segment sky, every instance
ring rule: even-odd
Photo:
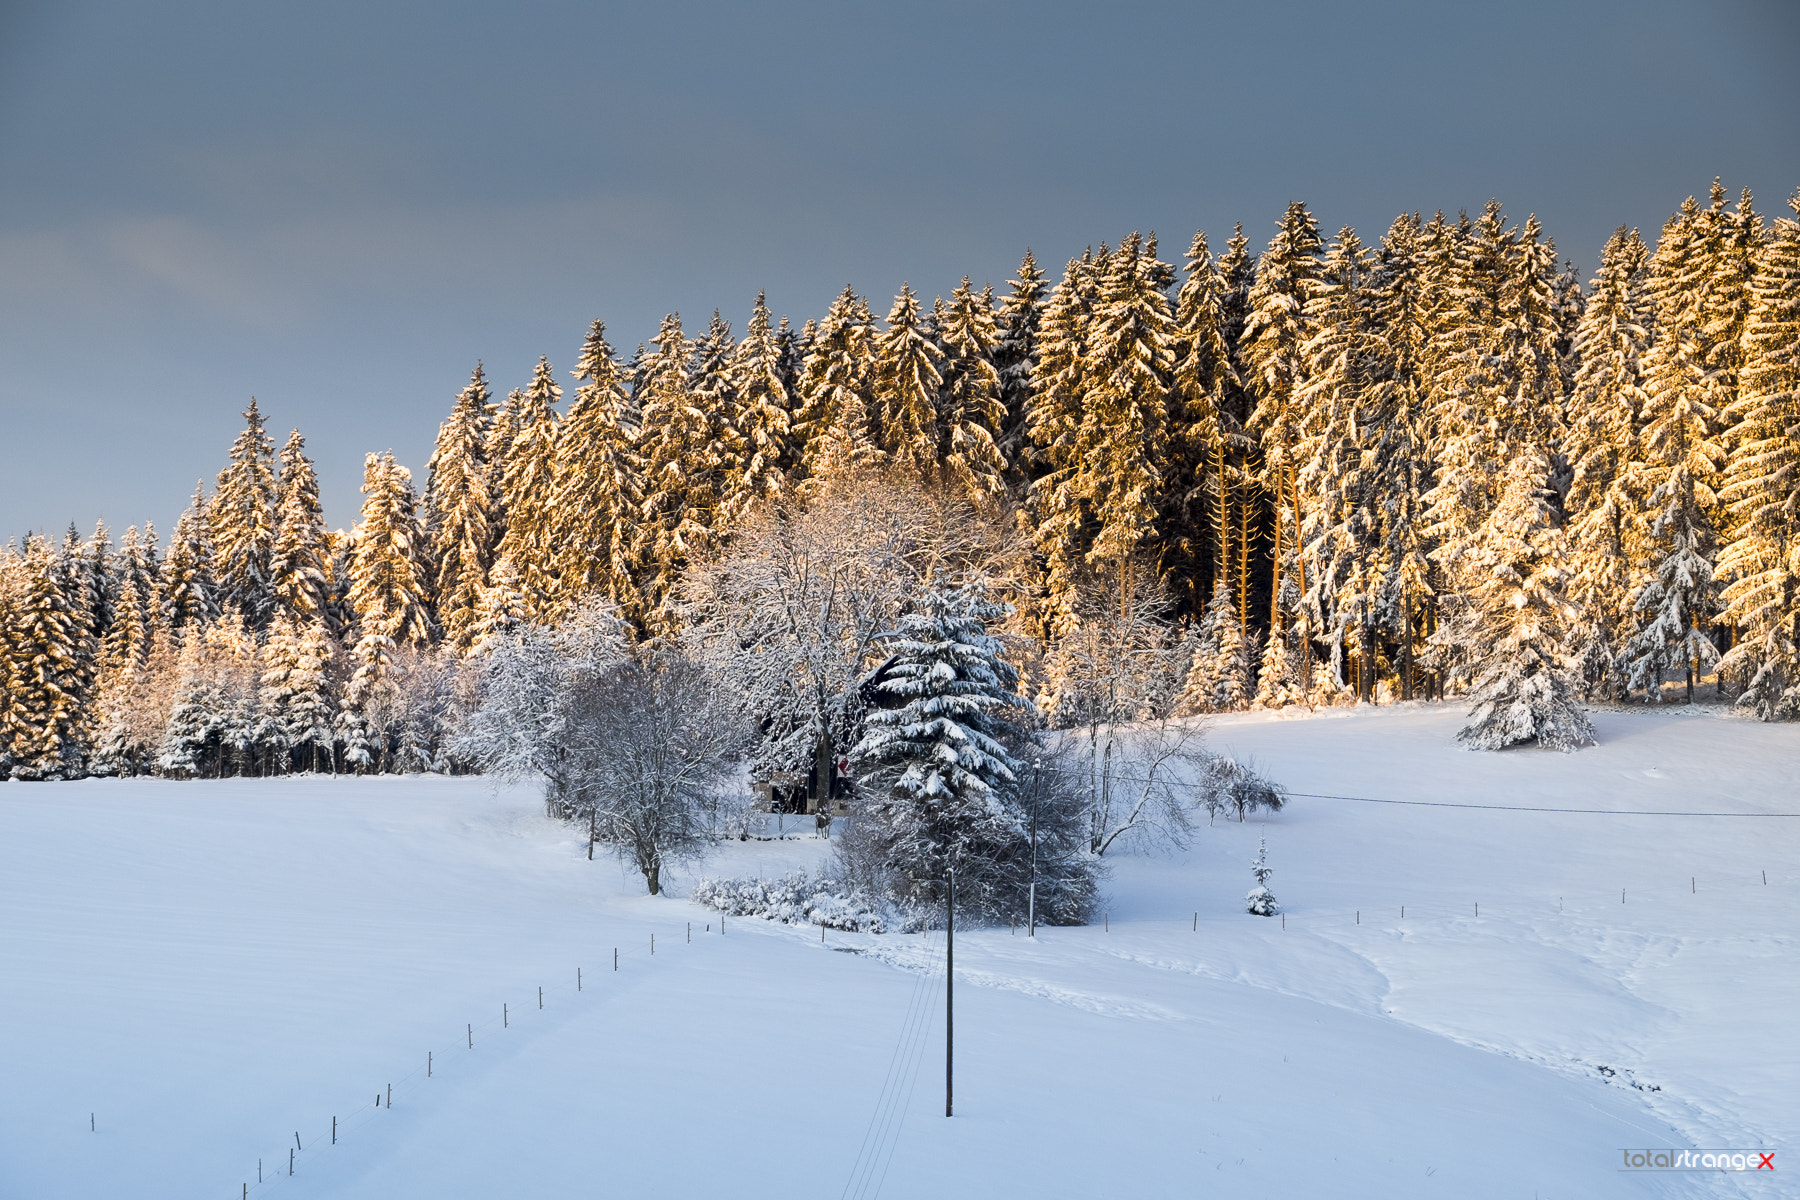
[[[422,485],[434,433],[478,358],[501,395],[546,354],[565,383],[588,324],[598,317],[626,353],[676,310],[695,331],[718,309],[740,330],[758,290],[798,324],[850,283],[882,313],[901,284],[946,296],[964,274],[1002,289],[1028,246],[1052,275],[1084,246],[1152,230],[1173,262],[1200,228],[1220,247],[1238,220],[1259,249],[1288,201],[1305,200],[1328,233],[1348,224],[1373,241],[1401,211],[1474,210],[1496,197],[1518,221],[1533,211],[1585,277],[1611,229],[1627,223],[1652,234],[1682,199],[1720,178],[1777,214],[1800,181],[1800,7],[1781,0],[1269,4],[818,2],[605,4],[123,3],[0,1],[0,540],[30,530],[154,521],[165,537],[199,479],[211,485],[254,394],[278,444],[297,426],[318,464],[329,521],[355,520],[364,454],[391,449]]]

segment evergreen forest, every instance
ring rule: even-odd
[[[1766,721],[1800,718],[1800,192],[1775,219],[1719,186],[1680,205],[1652,240],[1621,227],[1584,283],[1533,217],[1519,223],[1495,204],[1459,217],[1403,215],[1371,242],[1292,203],[1259,249],[1241,227],[1220,247],[1197,234],[1180,255],[1135,232],[1045,270],[1030,253],[1000,286],[962,282],[931,299],[904,283],[886,308],[848,287],[822,313],[790,321],[757,297],[742,324],[667,316],[652,342],[620,351],[597,319],[563,373],[547,361],[502,396],[477,363],[417,476],[388,453],[369,454],[355,527],[329,530],[303,435],[272,436],[254,399],[214,482],[201,485],[166,540],[150,527],[24,534],[0,549],[0,779],[473,770],[458,746],[496,647],[603,608],[638,646],[677,646],[731,682],[756,733],[758,769],[799,771],[862,736],[865,676],[884,659],[884,636],[942,587],[978,583],[993,599],[990,626],[1044,724],[1086,727],[1244,709],[1458,699],[1469,706],[1468,745],[1576,747],[1592,738],[1583,705],[1726,698]]]

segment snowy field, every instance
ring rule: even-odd
[[[972,931],[957,937],[957,1117],[943,1112],[941,936],[851,935],[719,917],[684,900],[691,873],[661,899],[543,815],[534,794],[466,779],[203,781],[0,786],[0,1197],[16,1198],[311,1196],[354,1197],[961,1197],[1431,1197],[1796,1196],[1785,1175],[1620,1174],[1622,1147],[1771,1148],[1783,1173],[1799,1169],[1800,820],[1474,811],[1303,798],[1270,820],[1203,828],[1189,853],[1115,862],[1107,928]],[[1456,750],[1457,709],[1412,709],[1219,719],[1208,737],[1300,792],[1487,805],[1753,813],[1800,810],[1800,730],[1703,711],[1596,713],[1600,746],[1574,755]],[[812,839],[734,845],[701,868],[707,874],[775,873],[819,859],[826,845]],[[1265,835],[1287,926],[1240,912],[1258,839]]]

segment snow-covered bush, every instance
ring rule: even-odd
[[[1230,815],[1241,821],[1259,808],[1277,812],[1285,805],[1287,797],[1281,786],[1264,777],[1257,771],[1253,760],[1239,761],[1221,754],[1206,758],[1196,781],[1199,802],[1211,816]]]
[[[1276,898],[1266,885],[1273,872],[1266,864],[1266,840],[1259,842],[1259,853],[1252,863],[1252,871],[1257,885],[1246,895],[1247,911],[1253,915],[1274,916],[1280,911]]]
[[[779,879],[702,879],[693,887],[692,900],[732,916],[751,916],[790,924],[814,924],[845,931],[883,933],[888,923],[872,902],[852,885],[831,878],[810,878],[802,868]]]

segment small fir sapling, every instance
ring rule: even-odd
[[[1276,897],[1265,885],[1274,872],[1266,865],[1266,838],[1259,842],[1259,853],[1252,863],[1252,871],[1258,885],[1247,894],[1247,911],[1253,915],[1274,916],[1280,911]]]

